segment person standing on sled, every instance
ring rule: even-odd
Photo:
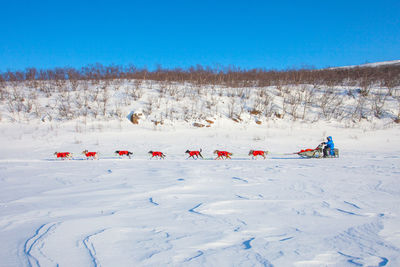
[[[325,146],[323,150],[323,156],[324,158],[329,157],[327,156],[331,154],[331,151],[334,151],[334,144],[331,136],[328,136],[327,138],[327,142],[325,142],[321,143],[325,145]]]

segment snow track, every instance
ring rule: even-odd
[[[355,157],[327,160],[284,159],[219,161],[205,161],[167,160],[163,161],[131,160],[67,161],[63,162],[43,161],[0,161],[1,176],[0,183],[0,239],[8,241],[1,244],[0,257],[3,261],[0,266],[233,266],[395,266],[400,264],[400,233],[397,228],[400,223],[400,194],[398,157],[389,157],[384,160]]]
[[[44,241],[47,235],[55,228],[56,224],[54,223],[55,224],[47,225],[43,225],[39,227],[36,231],[34,236],[26,241],[24,248],[24,252],[28,259],[29,266],[40,266],[38,258],[42,258],[41,261],[43,262],[45,261],[49,263],[54,263],[51,259],[46,256],[41,250],[41,249],[44,245]],[[33,255],[35,254],[36,256]]]

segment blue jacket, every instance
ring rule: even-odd
[[[328,142],[326,142],[327,147],[329,147],[332,151],[334,148],[334,144],[331,136],[330,136],[326,139],[328,139]]]

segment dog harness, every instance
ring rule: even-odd
[[[157,157],[162,157],[163,155],[163,153],[161,152],[159,152],[155,151],[157,152],[152,152],[152,157],[159,156]]]
[[[200,151],[189,151],[189,156],[191,157],[195,156],[199,156],[200,155]]]
[[[252,154],[254,156],[264,156],[265,154],[265,152],[263,151],[253,151]]]
[[[224,156],[225,157],[230,157],[228,156],[232,155],[232,153],[225,151],[218,151],[217,153],[218,157]]]
[[[68,152],[60,152],[56,154],[57,158],[65,158],[70,156],[70,153]]]
[[[129,156],[130,152],[128,151],[118,151],[118,153],[120,156],[127,155]]]
[[[96,157],[97,152],[87,152],[85,153],[86,157]]]

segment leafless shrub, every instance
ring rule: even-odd
[[[217,96],[216,98],[214,95],[211,95],[209,99],[206,102],[206,107],[210,110],[214,107],[216,107],[218,102]]]
[[[253,100],[253,105],[251,109],[251,111],[255,111],[259,112],[260,111],[261,113],[263,106],[263,99],[264,93],[261,93],[257,92]]]
[[[346,95],[354,99],[356,98],[356,94],[354,90],[350,88],[349,87],[346,91]]]
[[[74,79],[70,79],[72,80],[69,80],[71,89],[71,91],[77,91],[79,85],[79,81]]]
[[[16,86],[13,86],[9,95],[9,100],[13,101],[17,101],[21,102],[25,101],[25,97],[23,89]]]
[[[90,95],[89,93],[90,99],[93,102],[97,102],[100,96],[102,89],[100,86],[96,85],[94,85],[93,88],[93,90],[90,90]]]
[[[117,103],[115,103],[114,115],[121,121],[124,119],[123,113],[119,104]]]
[[[161,98],[165,97],[166,94],[169,86],[169,82],[167,81],[163,81],[159,83],[159,87],[158,91],[159,93],[159,97]]]
[[[4,101],[6,98],[7,92],[6,87],[6,83],[2,81],[1,83],[0,81],[0,101]]]
[[[282,113],[279,113],[279,118],[284,118],[288,112],[289,104],[289,99],[288,101],[289,95],[288,93],[283,93],[282,96]]]
[[[370,94],[372,83],[372,81],[366,78],[363,78],[360,83],[361,88],[360,93],[360,95],[366,97]]]
[[[109,100],[109,94],[108,85],[106,82],[101,88],[101,93],[100,97],[99,97],[97,102],[99,107],[100,107],[101,113],[104,117],[107,113],[107,107]]]
[[[236,88],[236,96],[242,99],[249,99],[250,97],[250,89],[248,88],[241,87],[243,88]]]
[[[64,79],[55,79],[54,82],[54,87],[60,90],[61,91],[67,91],[68,89],[68,87],[66,85],[67,81]]]
[[[18,114],[18,116],[20,112],[23,111],[24,107],[23,101],[22,101],[18,99],[14,99],[7,102],[7,108],[9,112],[10,113],[14,115],[14,114]]]
[[[74,99],[74,103],[77,110],[77,116],[82,116],[86,118],[88,115],[90,110],[89,101],[90,98],[89,93],[87,90],[84,90],[77,94]]]
[[[380,92],[376,92],[372,97],[372,110],[376,118],[381,118],[383,114],[383,109],[388,95],[386,93]]]
[[[318,87],[315,85],[311,88],[304,86],[302,88],[302,96],[301,98],[303,107],[302,120],[305,120],[306,113],[307,109],[311,106],[314,101],[315,96],[315,92]]]
[[[125,87],[125,95],[129,98],[127,99],[126,100],[126,106],[130,101],[128,100],[132,99],[136,101],[140,99],[143,95],[143,92],[142,87],[143,81],[141,80],[134,80],[130,83],[132,84]]]
[[[210,100],[206,100],[206,108],[210,110],[211,110],[213,106],[213,102]]]
[[[283,88],[281,84],[279,82],[276,86],[277,94],[277,96],[283,96]]]
[[[334,90],[330,88],[329,88],[322,91],[322,95],[319,97],[317,101],[319,106],[321,110],[321,112],[324,118],[329,119],[335,116],[340,109],[343,103],[343,97],[337,94],[336,95]]]
[[[33,103],[35,99],[27,98],[25,102],[25,105],[24,112],[28,114],[32,112],[33,104]]]
[[[182,110],[183,116],[183,120],[187,122],[190,121],[191,117],[189,108],[186,106],[184,106]]]
[[[203,86],[200,84],[195,84],[197,85],[193,86],[193,91],[194,91],[196,95],[200,96],[203,95]]]
[[[397,75],[391,71],[390,70],[387,74],[387,76],[382,78],[383,80],[382,85],[383,83],[383,86],[387,87],[388,91],[387,95],[389,96],[393,96],[394,88],[400,84],[400,75],[397,74]]]
[[[71,119],[73,118],[73,114],[71,106],[71,96],[69,92],[62,92],[64,93],[60,93],[56,101],[57,103],[57,111],[60,118],[61,119]]]
[[[221,86],[221,88],[219,88],[218,92],[218,96],[221,97],[224,95],[224,90]]]
[[[399,124],[400,122],[400,89],[398,89],[393,91],[393,98],[396,100],[397,104],[397,118],[395,119]]]
[[[51,83],[47,81],[40,81],[38,85],[39,86],[39,90],[44,93],[47,98],[51,97],[54,91],[52,88]]]
[[[229,102],[228,105],[228,116],[231,120],[234,116],[235,112],[235,102],[236,102],[234,97],[232,97]]]
[[[32,110],[33,110],[34,115],[38,118],[42,118],[44,112],[44,108],[41,106],[40,102],[36,99],[35,99],[32,104],[33,104]]]
[[[179,91],[179,90],[178,86],[174,84],[170,84],[167,88],[167,94],[172,97],[176,97]]]
[[[54,85],[53,85],[56,92],[60,92],[61,93],[71,91],[69,86],[68,85],[66,81],[54,81]]]
[[[302,101],[302,94],[300,91],[296,90],[292,92],[291,92],[286,99],[288,106],[289,104],[289,109],[290,113],[292,116],[293,120],[297,120],[298,118],[298,109]]]
[[[274,97],[273,96],[269,94],[265,94],[263,98],[262,105],[262,109],[264,113],[267,118],[272,117],[274,113],[273,104]]]
[[[367,119],[367,111],[366,107],[367,99],[365,96],[361,95],[357,98],[357,99],[355,111],[353,114],[353,118],[357,120],[357,121],[361,121],[363,119]]]
[[[148,97],[145,107],[145,110],[144,108],[143,113],[146,115],[144,116],[148,116],[152,114],[155,100],[154,97]]]

